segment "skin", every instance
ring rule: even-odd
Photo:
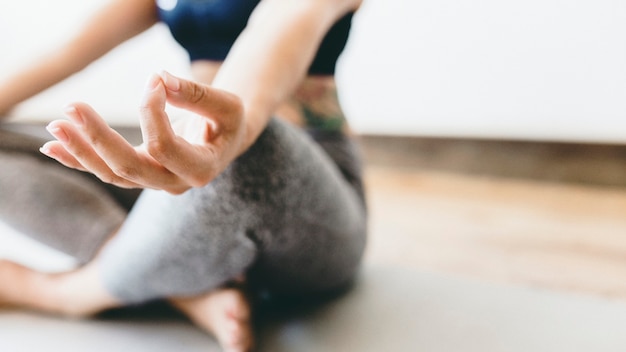
[[[306,71],[324,34],[341,16],[360,7],[360,0],[263,0],[252,15],[246,28],[223,63],[204,61],[192,62],[193,82],[162,72],[149,78],[139,112],[143,145],[132,146],[111,128],[95,110],[85,103],[73,103],[64,111],[68,119],[52,121],[47,128],[56,139],[43,145],[40,151],[69,167],[93,173],[102,180],[122,187],[159,189],[175,194],[207,184],[218,175],[236,158],[251,146],[275,113],[301,126],[312,116],[322,120],[339,120],[338,128],[346,129],[337,97],[334,78],[329,76],[307,77]],[[0,112],[8,112],[13,106],[79,71],[121,43],[151,27],[157,20],[154,0],[115,0],[96,14],[76,37],[71,39],[45,61],[17,74],[0,86]],[[104,290],[96,271],[99,262],[97,256],[91,263],[72,272],[57,274],[41,273],[8,261],[0,261],[0,282],[11,282],[11,285],[0,285],[0,305],[40,310],[62,315],[84,317],[122,304]],[[242,291],[225,287],[196,297],[165,297],[200,327],[213,334],[226,351],[246,351],[253,348],[254,342],[250,326],[250,307]],[[168,103],[189,111],[189,116],[173,127],[164,109]]]

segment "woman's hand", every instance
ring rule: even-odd
[[[173,194],[180,194],[192,187],[204,186],[219,174],[241,153],[245,135],[243,106],[239,98],[229,93],[163,73],[150,78],[145,96],[140,109],[140,123],[144,144],[134,147],[115,131],[88,105],[81,103],[71,104],[66,111],[69,120],[55,120],[48,125],[48,130],[57,140],[46,143],[41,149],[42,153],[69,167],[93,173],[103,181],[125,188],[144,188],[161,189]],[[178,122],[180,128],[175,131],[165,111],[166,102],[189,111],[192,115]]]

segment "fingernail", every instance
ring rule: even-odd
[[[168,90],[170,90],[174,92],[178,92],[180,90],[181,84],[180,86],[180,81],[175,77],[166,71],[162,71],[161,73],[164,83]]]
[[[77,124],[82,126],[84,122],[82,116],[76,108],[76,107],[70,105],[65,108],[65,115],[70,118],[70,120]]]
[[[67,143],[69,140],[69,138],[65,131],[61,128],[57,126],[51,125],[49,124],[46,128],[56,139],[63,143]]]
[[[160,76],[159,75],[155,73],[156,74],[152,74],[149,78],[146,85],[146,90],[149,91],[155,90],[159,85],[162,81]]]
[[[47,143],[45,144],[39,148],[39,151],[43,154],[52,158],[54,158],[54,155],[50,147],[49,148],[49,143]]]

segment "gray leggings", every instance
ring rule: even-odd
[[[83,263],[91,260],[111,234],[121,226],[119,232],[105,248],[99,262],[100,273],[108,291],[124,303],[139,303],[164,297],[194,295],[209,291],[245,273],[250,284],[256,289],[279,294],[308,294],[336,289],[350,282],[357,272],[364,250],[366,234],[366,210],[361,180],[361,168],[357,150],[350,138],[338,133],[306,133],[274,118],[252,147],[211,183],[176,196],[160,191],[144,190],[134,203],[137,191],[122,190],[104,184],[89,175],[65,169],[35,152],[42,141],[0,129],[0,219],[31,237],[73,256]]]

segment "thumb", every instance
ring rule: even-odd
[[[160,76],[155,74],[150,77],[146,86],[146,90],[140,106],[140,124],[142,132],[142,137],[145,142],[167,138],[173,138],[174,134],[168,116],[165,111],[166,101],[167,97],[164,85]]]
[[[164,71],[160,75],[165,85],[168,102],[177,107],[188,110],[212,120],[216,123],[219,129],[229,129],[239,125],[243,116],[243,105],[240,99],[236,95],[206,85],[176,77]]]

